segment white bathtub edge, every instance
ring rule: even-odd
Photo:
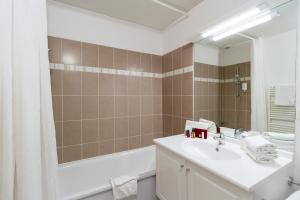
[[[94,157],[82,159],[68,162],[59,164],[59,168],[67,168],[71,166],[76,166],[86,162],[87,161],[95,161],[100,158],[99,157],[103,158],[107,158],[113,155],[115,156],[119,156],[126,155],[129,153],[135,153],[133,152],[143,151],[149,149],[155,149],[155,145],[151,145],[151,146],[142,147],[135,149],[128,150],[114,153],[111,154],[101,155]]]
[[[95,195],[95,194],[107,191],[112,189],[111,185],[109,184],[106,185],[98,188],[94,188],[83,192],[77,193],[73,195],[63,198],[63,200],[77,200],[83,198],[84,198]],[[149,177],[157,175],[155,170],[150,170],[152,171],[145,172],[141,174],[138,175],[138,181],[140,181]]]

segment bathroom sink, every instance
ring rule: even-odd
[[[241,158],[241,156],[237,153],[228,149],[223,146],[219,146],[219,151],[216,150],[217,145],[217,141],[214,143],[199,141],[186,141],[182,146],[185,152],[191,155],[204,158],[206,159],[217,160],[237,160]]]

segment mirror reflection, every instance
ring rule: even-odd
[[[195,74],[195,114],[196,118],[205,118],[213,121],[223,127],[234,128],[242,128],[245,130],[250,130],[251,110],[251,104],[250,69],[251,65],[250,56],[251,42],[247,39],[245,40],[236,35],[236,39],[229,42],[209,43],[205,44],[201,43],[195,44]]]
[[[276,3],[276,1],[269,1],[267,5],[271,6],[272,20],[215,41],[216,36],[207,37],[199,40],[194,44],[194,64],[195,68],[194,77],[194,112],[195,120],[206,119],[214,122],[221,127],[221,132],[230,137],[237,137],[243,131],[252,131],[251,133],[261,133],[284,149],[292,150],[294,134],[295,118],[295,71],[296,49],[296,28],[297,10],[296,1],[283,1]]]

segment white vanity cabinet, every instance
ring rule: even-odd
[[[219,177],[218,177],[204,169],[191,163],[169,151],[161,147],[157,147],[156,154],[157,158],[156,179],[157,183],[156,186],[156,193],[160,200],[253,200],[253,194],[250,193],[241,189]]]
[[[157,196],[162,200],[186,200],[186,177],[185,160],[171,153],[168,153],[157,148],[156,153],[157,164],[157,168],[156,175],[157,175],[156,190]]]
[[[187,138],[182,135],[177,135],[153,140],[156,145],[156,193],[160,200],[263,200],[282,200],[286,198],[292,189],[288,186],[287,181],[292,171],[292,154],[285,151],[278,151],[278,157],[272,164],[260,164],[253,161],[240,147],[239,142],[226,137],[226,142],[219,151],[216,151],[217,142],[211,137],[206,140]]]

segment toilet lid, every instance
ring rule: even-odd
[[[295,192],[286,199],[287,200],[300,200],[300,191],[297,191]]]

